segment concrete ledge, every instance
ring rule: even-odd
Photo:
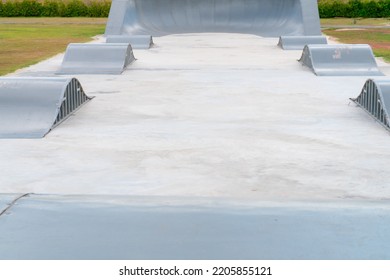
[[[57,74],[121,74],[128,65],[135,60],[130,44],[106,44],[103,43],[99,44],[69,44],[66,51],[60,70]]]

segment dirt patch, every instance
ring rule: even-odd
[[[365,31],[368,29],[358,28],[344,28],[340,29],[338,29],[334,30],[337,32],[350,31]]]
[[[383,49],[390,50],[390,44],[388,43],[380,43],[368,42],[370,46],[374,49]]]

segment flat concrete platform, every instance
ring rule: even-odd
[[[306,254],[306,258],[389,258],[389,211],[386,205],[390,198],[390,133],[348,99],[359,95],[367,77],[317,77],[298,62],[302,51],[284,51],[277,47],[278,38],[262,38],[250,35],[220,34],[185,34],[154,38],[155,47],[147,50],[133,50],[137,60],[120,75],[77,75],[86,93],[95,98],[45,137],[38,140],[1,140],[0,192],[66,195],[77,195],[86,199],[93,195],[145,197],[160,206],[165,199],[192,200],[183,206],[183,214],[175,208],[173,216],[164,216],[167,210],[147,212],[144,220],[136,222],[141,228],[133,229],[138,237],[153,228],[149,226],[160,219],[170,219],[166,236],[190,242],[184,235],[191,228],[187,221],[193,219],[197,225],[210,216],[206,224],[211,226],[222,215],[221,222],[216,229],[201,227],[199,235],[211,238],[205,243],[197,239],[190,246],[204,246],[228,226],[232,214],[246,230],[228,232],[219,248],[229,246],[231,238],[241,238],[242,254],[234,255],[235,247],[213,254],[171,254],[175,257],[192,258],[242,258],[302,258],[297,247],[294,255],[289,240],[300,240],[308,248],[317,245],[322,248]],[[0,219],[3,235],[0,247],[7,246],[4,237],[19,243],[27,217],[22,213],[31,213],[32,223],[45,216],[41,225],[47,229],[46,237],[55,236],[58,225],[54,218],[58,216],[70,227],[82,226],[82,218],[72,218],[85,213],[81,208],[65,219],[66,211],[74,211],[69,206],[64,213],[53,212],[38,202],[34,213],[32,204],[15,206],[15,220],[4,226],[4,215]],[[262,256],[252,254],[251,245],[243,240],[256,230],[252,222],[261,220],[270,225],[274,216],[286,218],[281,226],[262,231],[250,240],[272,241],[269,251]],[[51,76],[60,68],[62,54],[51,59],[17,72],[19,76]],[[117,251],[117,258],[160,258],[162,250],[170,244],[162,242],[156,250],[129,256]],[[123,209],[118,219],[137,219],[131,204],[112,202]],[[230,201],[221,210],[205,209],[199,201],[205,198],[212,207],[222,200]],[[258,207],[244,219],[240,209],[249,203]],[[4,253],[3,258],[31,257],[27,248],[22,255]],[[390,76],[390,65],[378,60],[379,69]],[[261,207],[277,202],[277,211],[262,212]],[[92,257],[69,252],[63,255],[69,258]],[[326,242],[328,249],[321,245],[321,232],[327,232]],[[343,248],[345,253],[333,254],[334,248]],[[117,237],[115,230],[122,227],[113,225],[111,236]],[[180,222],[186,220],[185,228],[177,229]],[[309,232],[314,232],[313,240],[307,241]],[[36,258],[51,258],[44,252]],[[109,236],[109,230],[104,228],[102,236]],[[353,204],[353,210],[345,210],[348,204]],[[98,221],[91,228],[96,232]],[[348,244],[347,235],[354,236]],[[75,228],[72,236],[79,234]],[[364,240],[371,241],[361,246]]]
[[[137,59],[121,76],[105,75],[77,75],[86,93],[97,97],[42,140],[2,140],[0,147],[1,158],[0,169],[8,176],[0,176],[1,192],[73,194],[111,194],[247,198],[263,200],[291,200],[336,199],[390,199],[390,156],[389,133],[348,99],[359,94],[367,77],[317,77],[299,63],[300,51],[285,52],[276,46],[278,38],[268,39],[247,35],[208,34],[169,36],[156,38],[156,47],[148,50],[133,50]],[[61,57],[57,57],[21,71],[17,75],[47,75],[55,72],[60,65]],[[390,75],[389,64],[379,63],[381,71]]]

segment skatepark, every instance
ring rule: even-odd
[[[390,164],[389,135],[386,110],[390,65],[379,59],[375,59],[368,45],[341,45],[329,39],[323,44],[315,0],[255,1],[192,1],[126,0],[114,0],[105,34],[87,44],[70,46],[67,52],[1,78],[0,100],[8,100],[1,113],[0,168],[4,175],[0,177],[0,259],[389,259],[390,183],[388,172]],[[382,107],[370,110],[357,96],[371,91],[362,90],[368,79],[376,81]],[[74,106],[61,115],[62,97],[78,93]],[[284,39],[288,44],[291,36],[299,44],[292,50],[285,50],[277,43]],[[11,90],[35,93],[15,100],[8,94]],[[105,43],[109,36],[122,42]],[[116,47],[115,55],[104,55]]]

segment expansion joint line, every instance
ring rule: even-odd
[[[22,195],[21,195],[13,200],[5,209],[0,212],[0,217],[4,214],[16,204],[19,200],[32,194],[33,193],[26,193]]]

